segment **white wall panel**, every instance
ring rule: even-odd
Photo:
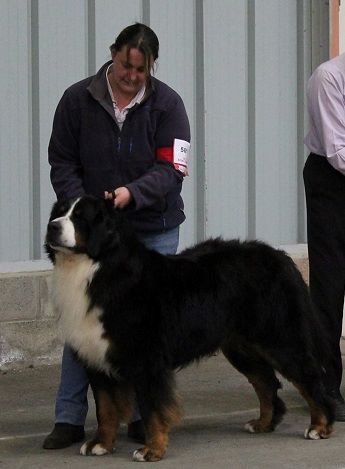
[[[55,199],[55,195],[51,187],[49,174],[50,168],[47,160],[48,156],[48,145],[52,127],[53,116],[57,105],[65,89],[72,84],[87,76],[87,63],[86,42],[87,32],[86,28],[87,22],[87,2],[83,0],[42,0],[39,1],[38,20],[39,42],[38,78],[39,114],[40,125],[39,138],[40,160],[40,183],[41,191],[40,195],[41,211],[41,245],[45,233],[46,225],[52,204]]]
[[[214,236],[247,237],[247,188],[248,184],[247,171],[247,48],[246,40],[247,22],[247,10],[246,3],[241,0],[232,0],[230,9],[228,0],[220,0],[216,2],[209,0],[204,2],[204,33],[205,51],[204,55],[205,103],[205,127],[206,219],[206,234]]]
[[[125,27],[136,22],[142,22],[142,2],[139,0],[126,0],[126,3],[121,0],[95,0],[95,35],[96,67],[97,71],[105,62],[111,58],[110,54],[109,47],[115,40],[117,36],[121,31]]]
[[[255,162],[256,176],[255,187],[256,191],[255,236],[275,244],[286,244],[296,241],[297,231],[297,128],[296,124],[297,110],[297,27],[296,1],[279,0],[256,0],[255,5],[255,98],[254,106],[255,118]]]
[[[31,135],[30,120],[31,105],[30,94],[30,33],[28,28],[30,15],[27,2],[14,2],[10,0],[1,0],[0,5],[0,41],[1,73],[0,100],[1,104],[0,125],[0,259],[15,261],[31,257],[31,165],[30,142]]]
[[[156,76],[166,82],[182,96],[191,122],[192,138],[192,158],[190,164],[190,175],[185,181],[183,191],[187,220],[181,228],[181,248],[207,236],[262,238],[274,244],[288,244],[305,241],[303,191],[301,172],[304,160],[303,139],[306,123],[304,108],[305,83],[311,71],[328,53],[328,3],[315,0],[176,0],[171,2],[163,0],[0,0],[0,50],[1,54],[0,97],[3,111],[0,116],[0,261],[26,260],[40,257],[46,223],[54,195],[50,185],[47,151],[54,111],[63,92],[69,85],[95,72],[110,56],[109,47],[123,27],[136,21],[142,21],[152,26],[160,39],[160,54]]]

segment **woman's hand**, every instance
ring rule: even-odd
[[[113,200],[115,208],[123,209],[124,208],[132,201],[132,196],[129,190],[125,187],[120,187],[111,192],[105,191],[104,196],[106,199],[110,199]]]

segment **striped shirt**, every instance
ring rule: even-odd
[[[345,53],[320,65],[314,72],[308,81],[307,90],[307,100],[310,122],[310,128],[308,133],[305,138],[304,142],[308,149],[312,152],[326,157],[329,163],[337,170],[345,175]]]

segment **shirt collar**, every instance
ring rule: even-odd
[[[135,105],[135,104],[139,104],[143,99],[145,94],[146,88],[145,84],[143,86],[133,98],[131,101],[124,109],[129,109]],[[108,89],[112,101],[115,105],[117,104],[109,81],[108,75],[110,71],[110,69],[113,65],[113,63],[112,63],[107,67],[106,72],[106,77]]]

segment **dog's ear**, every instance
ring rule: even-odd
[[[105,231],[105,223],[101,222],[92,228],[89,235],[86,245],[88,255],[92,258],[98,258],[102,250],[107,238]]]
[[[115,210],[111,203],[107,205],[106,210],[98,215],[92,224],[88,239],[86,245],[87,252],[91,258],[98,258],[102,253],[109,252],[119,243],[120,237],[115,224],[113,216]]]

